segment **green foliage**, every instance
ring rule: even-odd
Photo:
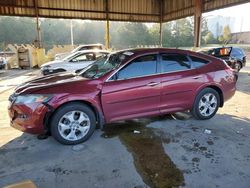
[[[36,25],[34,21],[34,19],[28,18],[5,17],[4,17],[1,17],[0,20],[0,42],[11,43],[32,43],[36,37]]]
[[[160,33],[159,34],[160,24],[153,24],[149,26],[143,23],[114,22],[110,22],[110,39],[111,47],[117,49],[141,46],[142,45],[159,45]],[[16,43],[20,44],[31,43],[36,39],[37,35],[35,18],[0,17],[0,47],[4,45],[4,43]],[[163,47],[173,47],[177,48],[182,47],[189,47],[193,46],[194,36],[193,25],[194,25],[192,17],[169,22],[162,24],[163,38]],[[54,45],[71,44],[70,29],[70,20],[60,19],[48,19],[42,18],[40,21],[42,44],[46,49],[50,49]],[[105,44],[105,40],[106,22],[102,21],[91,21],[73,20],[73,26],[74,44],[100,43]],[[206,20],[202,19],[202,43],[210,43],[214,41],[210,31],[208,31]],[[226,28],[223,35],[223,40],[229,39],[228,29]]]
[[[209,31],[205,36],[204,39],[205,44],[212,44],[216,42],[216,38],[215,40],[213,33]]]
[[[192,46],[193,44],[194,39],[193,28],[192,20],[188,19],[182,19],[175,21],[173,24],[171,32],[172,40],[170,44],[173,47],[177,47],[175,48],[187,46]]]
[[[209,30],[208,28],[207,21],[203,16],[202,18],[202,20],[201,25],[202,23],[201,28],[201,44],[204,45],[202,44],[207,44],[207,37],[212,34],[213,35]]]
[[[117,48],[122,48],[135,47],[139,45],[146,45],[150,43],[150,35],[148,29],[146,25],[142,23],[120,23],[116,26],[110,28],[113,30],[111,34],[111,45]]]
[[[223,34],[219,36],[218,40],[223,44],[225,44],[229,43],[232,38],[231,31],[229,25],[226,25],[223,29]]]
[[[150,44],[153,45],[159,45],[160,33],[160,24],[153,24],[148,30],[150,37]],[[163,34],[164,32],[164,28],[162,28],[163,30]]]

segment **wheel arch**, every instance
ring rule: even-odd
[[[205,86],[204,86],[198,90],[197,95],[196,93],[196,97],[203,89],[208,88],[215,89],[213,90],[217,91],[220,97],[220,107],[223,107],[224,103],[224,98],[222,90],[219,86],[215,85],[207,85]]]
[[[102,129],[104,125],[104,118],[103,114],[95,105],[90,102],[86,100],[71,100],[73,101],[68,101],[59,105],[55,108],[54,108],[48,104],[46,105],[49,109],[49,112],[46,113],[44,120],[44,125],[46,130],[49,131],[50,129],[50,123],[51,119],[56,112],[61,108],[69,104],[74,103],[80,103],[86,105],[94,112],[96,119],[98,128],[100,128]]]

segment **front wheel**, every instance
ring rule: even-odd
[[[83,104],[79,103],[70,103],[58,109],[55,113],[52,118],[51,125],[51,133],[54,138],[59,142],[63,144],[70,145],[78,144],[87,140],[93,133],[95,129],[96,125],[96,120],[94,112],[87,106]]]
[[[191,111],[193,116],[197,119],[203,120],[212,118],[216,113],[219,107],[220,103],[220,99],[219,95],[217,91],[211,88],[205,88],[197,95],[194,103],[192,111]]]

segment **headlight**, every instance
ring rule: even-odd
[[[40,69],[45,70],[46,70],[50,68],[52,66],[48,65],[46,66],[44,66]]]
[[[23,95],[17,96],[14,102],[16,104],[26,104],[40,102],[48,102],[52,97],[52,95],[44,95],[36,94],[33,94],[29,95]]]

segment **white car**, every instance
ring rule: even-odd
[[[105,56],[105,55],[109,54],[109,52],[104,50],[83,50],[85,51],[80,51],[73,53],[61,60],[56,60],[46,63],[41,66],[41,71],[43,75],[47,75],[49,74],[67,71],[71,71],[78,72],[91,64],[97,60],[101,57]]]
[[[105,50],[105,49],[104,45],[97,43],[99,44],[92,44],[80,45],[76,48],[70,52],[56,54],[55,56],[55,60],[60,60],[64,58],[69,55],[78,51],[89,50],[97,50],[95,49],[101,50]]]

